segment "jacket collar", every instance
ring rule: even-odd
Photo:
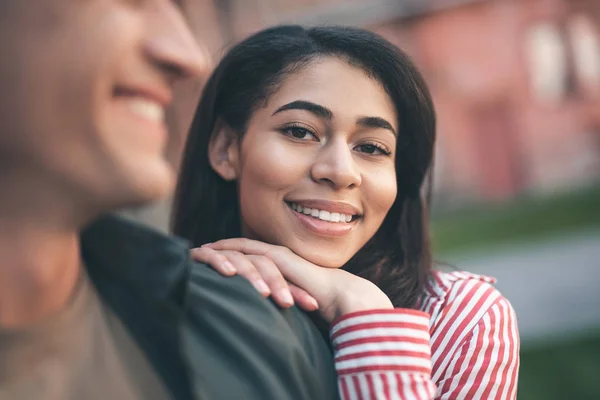
[[[189,248],[187,242],[179,238],[171,237],[142,224],[114,215],[107,215],[98,219],[88,226],[81,234],[81,245],[83,258],[92,279],[96,276],[102,276],[107,281],[125,285],[130,288],[141,291],[157,300],[171,300],[173,292],[180,286],[178,285],[186,275],[189,264]]]

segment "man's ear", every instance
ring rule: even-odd
[[[209,145],[208,152],[209,162],[214,171],[226,181],[232,181],[238,178],[239,170],[239,138],[237,133],[226,124],[219,119],[216,123]]]

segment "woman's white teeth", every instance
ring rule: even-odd
[[[296,211],[325,221],[332,222],[339,222],[346,223],[351,221],[353,216],[351,215],[341,213],[325,211],[326,210],[319,210],[314,208],[304,207],[295,203],[291,203],[291,208]]]
[[[141,117],[154,122],[162,122],[164,119],[165,110],[161,105],[153,101],[145,99],[139,98],[134,98],[129,101],[129,106],[132,111]]]

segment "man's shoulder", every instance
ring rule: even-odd
[[[196,398],[297,399],[337,399],[337,382],[331,354],[323,338],[307,317],[298,309],[280,310],[271,301],[264,298],[242,277],[223,277],[207,266],[190,260],[186,242],[118,217],[108,216],[98,220],[82,233],[82,250],[89,274],[104,301],[113,308],[148,354],[156,359],[155,365],[162,366],[161,374],[171,381],[177,380],[169,366],[179,363],[180,355]]]
[[[281,309],[269,299],[265,299],[245,278],[238,276],[224,277],[210,267],[204,264],[190,261],[189,275],[185,297],[183,306],[187,315],[207,317],[214,313],[220,316],[229,318],[231,323],[248,324],[286,331],[302,344],[321,350],[331,359],[331,353],[322,336],[305,313],[295,307],[287,309]]]
[[[189,358],[200,379],[195,379],[196,389],[211,398],[220,398],[237,394],[245,398],[336,398],[336,379],[332,356],[323,338],[304,313],[297,309],[281,310],[269,300],[264,298],[242,277],[223,277],[206,265],[190,262],[190,266],[183,304],[186,325],[184,343],[189,354],[195,354]]]

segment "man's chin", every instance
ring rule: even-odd
[[[170,170],[160,176],[154,175],[145,181],[141,181],[136,185],[135,198],[132,205],[139,206],[144,206],[160,202],[172,196],[175,185],[175,175]]]
[[[172,168],[166,164],[159,167],[152,168],[148,168],[136,174],[132,174],[123,181],[120,190],[120,195],[116,193],[117,208],[137,208],[159,203],[164,200],[171,197],[175,186],[175,174]]]
[[[174,178],[160,184],[148,185],[138,189],[129,199],[129,201],[121,204],[119,208],[121,214],[127,217],[154,227],[165,232],[169,229],[170,206],[170,201],[174,184]]]

